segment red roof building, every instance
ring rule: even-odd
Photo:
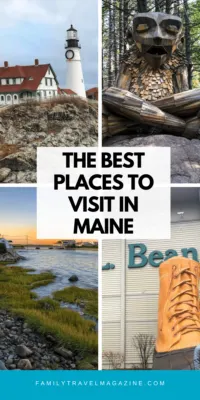
[[[73,96],[77,96],[77,94],[73,91],[70,89],[66,89],[58,88],[58,94],[62,95]]]
[[[87,98],[95,100],[98,100],[98,87],[93,87],[95,88],[92,88],[86,91],[86,94]]]
[[[34,65],[26,66],[9,66],[7,61],[4,62],[4,66],[0,68],[0,105],[9,104],[15,104],[26,99],[30,98],[34,98],[41,99],[50,98],[58,95],[58,82],[54,71],[50,64],[39,64],[39,60],[36,58]]]

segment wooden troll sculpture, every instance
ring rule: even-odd
[[[172,257],[161,264],[159,268],[160,282],[159,298],[158,321],[158,331],[153,363],[153,369],[160,370],[179,370],[200,369],[200,314],[199,295],[200,265],[198,262],[182,257]]]
[[[198,114],[200,107],[200,89],[188,90],[188,82],[187,63],[185,58],[181,49],[183,45],[183,32],[181,19],[177,16],[160,13],[148,12],[150,13],[138,13],[133,19],[133,28],[128,39],[132,44],[129,50],[125,53],[116,82],[116,87],[112,87],[103,91],[103,103],[105,107],[103,110],[103,136],[113,135],[124,131],[128,131],[134,133],[157,133],[166,132],[189,138],[197,138],[200,133],[200,114]]]

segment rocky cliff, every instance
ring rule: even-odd
[[[97,102],[91,101],[87,101],[77,98],[59,98],[45,102],[32,102],[6,107],[0,109],[0,182],[9,183],[32,183],[36,182],[36,159],[37,147],[42,147],[97,146],[98,134],[98,115]]]

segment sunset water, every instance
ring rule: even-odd
[[[50,296],[55,291],[63,289],[65,287],[69,287],[74,285],[68,281],[71,275],[76,274],[79,279],[75,284],[77,286],[81,288],[97,288],[98,282],[98,252],[91,250],[62,250],[41,248],[40,250],[32,249],[24,250],[17,250],[17,253],[27,258],[25,260],[21,260],[15,264],[15,265],[27,268],[34,268],[37,274],[48,270],[54,273],[56,277],[54,282],[46,286],[35,289],[33,290],[41,297]]]

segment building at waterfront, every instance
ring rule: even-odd
[[[159,264],[168,257],[178,255],[200,260],[200,192],[199,188],[172,188],[171,216],[171,240],[104,240],[102,246],[102,259],[103,263],[102,280],[102,290],[103,294],[102,307],[102,329],[103,351],[104,355],[111,353],[113,354],[113,359],[121,356],[121,368],[132,368],[139,365],[140,360],[137,352],[133,344],[133,338],[139,333],[156,336],[157,332],[157,324],[159,281]],[[108,357],[104,356],[103,361],[103,369],[112,368],[112,363],[110,363]]]
[[[4,62],[4,66],[0,68],[0,105],[8,105],[17,104],[28,99],[45,99],[53,97],[58,95],[58,83],[55,72],[50,64],[39,64],[39,60],[35,59],[34,65],[25,66],[19,65],[13,66],[9,66],[7,61]]]

